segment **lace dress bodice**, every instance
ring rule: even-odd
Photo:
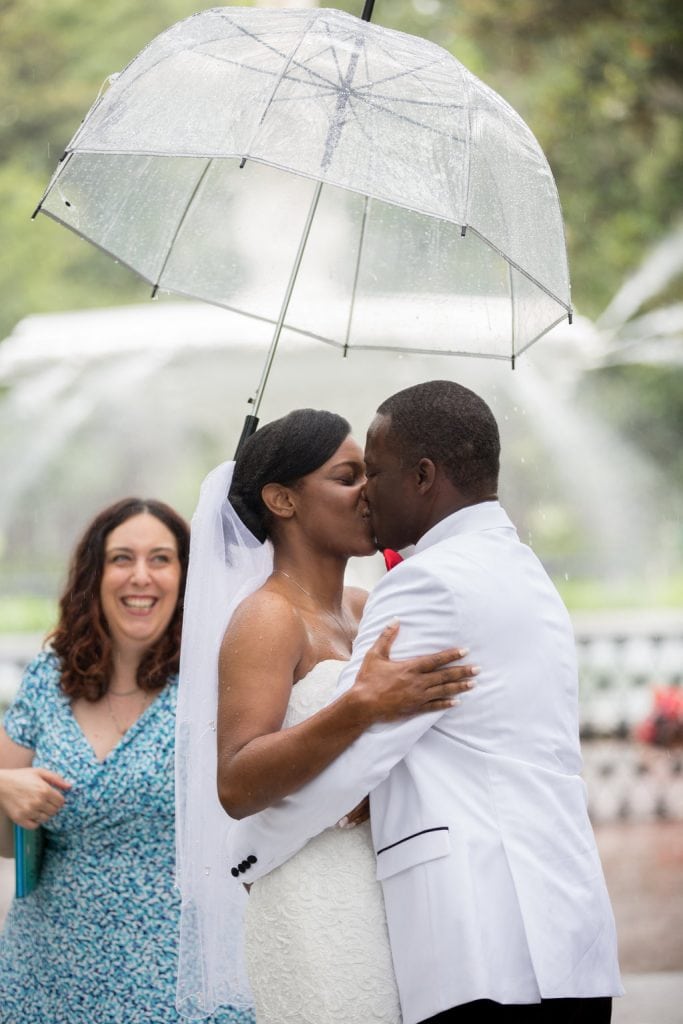
[[[376,864],[368,822],[351,829],[330,828],[308,842],[296,856],[252,885],[247,908],[246,929],[247,963],[256,1006],[257,1024],[399,1024],[401,1017],[391,958],[382,893],[376,878]],[[282,728],[292,727],[321,709],[333,695],[343,661],[323,661],[294,686]]]
[[[289,728],[305,720],[325,706],[333,696],[340,674],[346,662],[339,660],[329,660],[320,661],[304,678],[294,684],[283,722],[282,728]]]

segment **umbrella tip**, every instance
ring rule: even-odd
[[[568,321],[569,325],[573,325],[573,311],[569,309],[568,314]]]
[[[365,0],[364,8],[361,15],[361,19],[368,22],[371,21],[375,0]]]

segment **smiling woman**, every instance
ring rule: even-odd
[[[86,581],[85,594],[99,591],[99,623],[107,637],[100,654],[110,662],[107,681],[100,673],[96,686],[79,671],[82,654],[73,642],[74,623],[70,623],[74,591],[69,586],[62,602],[62,619],[53,637],[53,647],[72,668],[63,675],[62,688],[72,698],[71,711],[99,760],[105,758],[145,710],[151,697],[166,684],[169,673],[177,671],[178,628],[181,614],[179,595],[187,547],[184,524],[175,521],[175,514],[159,503],[128,500],[102,514],[93,526],[92,533],[106,532],[100,559],[100,580]],[[80,550],[82,554],[101,546],[86,536]],[[96,613],[96,602],[91,603],[91,612]]]
[[[100,513],[86,530],[75,552],[61,601],[59,621],[46,649],[32,662],[0,732],[0,853],[12,857],[12,824],[43,832],[45,853],[39,884],[29,896],[15,900],[0,939],[0,1004],[10,1019],[30,1024],[47,1021],[87,1024],[96,1019],[106,1024],[124,1019],[152,1024],[170,1024],[178,1019],[174,1006],[179,905],[174,885],[174,720],[189,532],[184,520],[162,502],[126,499]],[[216,1024],[252,1020],[249,1013],[238,1015],[229,1008],[215,1018]]]

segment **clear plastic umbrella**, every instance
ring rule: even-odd
[[[348,14],[329,9],[279,10],[224,7],[203,12],[175,25],[154,39],[109,85],[72,139],[38,208],[134,269],[158,289],[199,298],[273,325],[273,344],[253,399],[256,413],[282,328],[342,348],[435,352],[513,360],[558,322],[572,315],[562,218],[556,187],[544,154],[528,127],[511,107],[445,50],[426,40],[379,27]]]

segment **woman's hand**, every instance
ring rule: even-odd
[[[64,806],[65,798],[60,790],[69,790],[72,784],[58,774],[47,769],[39,767],[0,770],[0,806],[4,812],[15,824],[30,830],[35,829],[57,813]]]
[[[458,704],[457,694],[473,688],[473,678],[480,670],[475,666],[449,664],[464,658],[469,651],[464,648],[454,648],[437,653],[404,660],[390,661],[390,651],[399,629],[398,620],[386,628],[365,655],[352,690],[365,701],[374,721],[393,721],[422,712],[429,712],[448,709]]]
[[[370,811],[369,798],[367,795],[353,810],[348,813],[337,823],[339,828],[349,829],[368,820],[370,816]]]

